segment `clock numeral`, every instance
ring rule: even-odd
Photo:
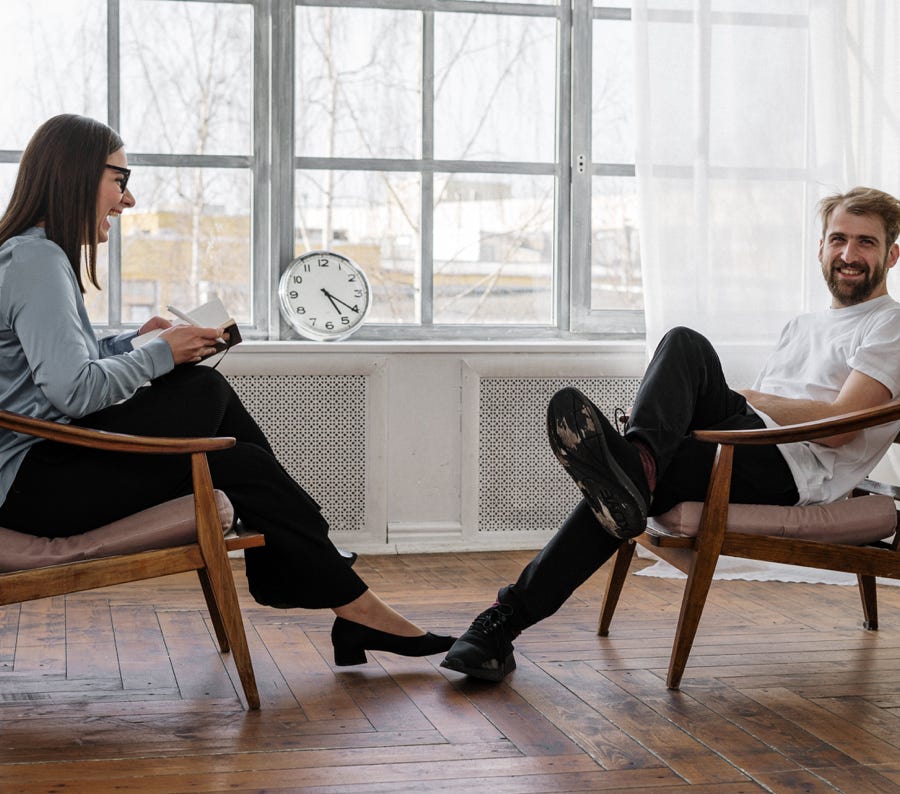
[[[328,267],[329,265],[329,260],[326,258],[319,258],[318,263],[319,267]]]
[[[325,324],[325,328],[328,330],[333,330],[335,324],[331,321],[327,321]]]
[[[359,289],[355,289],[353,293],[354,297],[359,298],[363,297],[363,290]]]
[[[297,275],[293,275],[292,277],[292,281],[297,284],[301,284],[303,280],[302,276]]]
[[[357,280],[355,274],[348,274],[348,282],[354,282]]]
[[[289,293],[289,297],[292,299],[296,299],[298,297],[299,293],[295,290],[291,290]]]
[[[341,323],[344,325],[349,325],[350,323],[350,319],[346,316],[342,316],[341,319]]]
[[[310,272],[311,270],[311,265],[308,263],[304,263],[303,266],[304,272]]]
[[[297,306],[296,309],[296,313],[302,315],[306,313],[306,311],[305,307],[301,306]]]

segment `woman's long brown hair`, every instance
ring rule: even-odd
[[[42,221],[48,239],[60,246],[71,264],[82,293],[85,289],[81,269],[83,250],[86,274],[92,284],[99,288],[96,273],[96,255],[98,240],[97,195],[105,164],[109,155],[123,147],[123,142],[117,133],[101,122],[83,116],[64,114],[49,119],[35,132],[23,153],[11,199],[0,221],[0,244]]]

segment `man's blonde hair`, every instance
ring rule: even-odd
[[[846,193],[827,196],[818,203],[818,210],[822,220],[822,237],[825,238],[830,220],[834,212],[839,208],[856,215],[875,215],[881,218],[886,232],[886,245],[889,249],[900,234],[900,200],[880,190],[864,187],[856,187]]]

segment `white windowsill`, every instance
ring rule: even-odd
[[[412,341],[394,340],[344,340],[335,342],[291,341],[268,341],[246,340],[229,352],[228,356],[277,354],[322,355],[365,354],[400,354],[404,353],[429,354],[643,354],[644,340],[510,340],[471,341],[455,340],[416,340]]]

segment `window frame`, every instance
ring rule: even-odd
[[[277,54],[291,54],[289,61],[275,60],[276,85],[290,85],[291,96],[279,95],[275,110],[282,120],[275,128],[290,128],[290,133],[279,137],[273,171],[283,174],[280,193],[272,202],[293,201],[293,175],[298,170],[320,170],[399,171],[418,174],[422,181],[420,204],[421,230],[420,251],[422,300],[419,324],[366,324],[354,337],[358,339],[417,341],[435,339],[556,339],[570,334],[569,269],[572,260],[569,251],[570,156],[571,118],[571,6],[567,2],[557,5],[485,2],[470,0],[295,0],[280,7],[276,34],[284,40],[276,48]],[[423,14],[422,127],[422,154],[419,159],[294,157],[293,119],[294,107],[291,79],[276,79],[279,74],[292,75],[295,8],[304,6],[366,8],[419,11]],[[433,324],[433,186],[435,173],[474,174],[515,174],[553,176],[555,183],[553,266],[553,321],[547,325],[473,324]],[[485,14],[553,18],[557,19],[557,93],[556,158],[551,162],[440,160],[433,158],[433,109],[434,15],[447,13]],[[277,258],[285,269],[291,260],[293,248],[293,205],[272,213],[281,217],[280,229],[273,229],[273,239],[277,239]],[[291,334],[281,317],[275,317],[282,338],[291,338]]]
[[[568,293],[571,331],[583,335],[600,335],[604,337],[644,337],[644,310],[624,309],[593,309],[591,305],[592,269],[592,190],[594,177],[636,177],[635,163],[619,163],[603,160],[592,151],[593,51],[594,22],[598,20],[631,21],[631,9],[597,6],[590,0],[573,0],[574,9],[572,24],[572,116],[571,225],[572,229],[571,258],[567,269],[571,279]]]
[[[129,164],[133,166],[170,167],[229,168],[248,169],[251,175],[250,287],[252,298],[251,310],[253,321],[248,325],[241,325],[246,338],[264,338],[270,334],[267,319],[270,309],[268,297],[271,274],[262,264],[271,261],[270,240],[270,188],[268,178],[271,168],[268,141],[271,137],[269,108],[271,104],[270,91],[271,46],[269,32],[271,27],[270,0],[181,0],[187,2],[212,3],[250,6],[253,11],[253,63],[252,152],[247,155],[192,155],[151,153],[128,150]],[[119,129],[121,118],[120,43],[121,0],[107,0],[107,104],[108,123],[114,129]],[[136,326],[122,322],[122,295],[121,266],[122,243],[120,228],[115,225],[109,239],[109,273],[107,286],[108,323],[96,327],[111,330],[128,330]]]
[[[643,311],[591,309],[591,179],[595,176],[635,176],[635,164],[595,161],[591,151],[591,51],[594,19],[631,19],[631,9],[594,6],[592,0],[563,0],[555,4],[457,0],[181,0],[185,2],[244,5],[253,9],[252,151],[245,155],[202,155],[168,154],[128,150],[131,166],[231,168],[247,169],[251,176],[251,257],[252,323],[243,327],[245,339],[292,340],[298,337],[280,316],[276,291],[280,277],[294,256],[294,175],[299,169],[323,169],[410,172],[421,177],[421,324],[365,324],[354,339],[391,341],[639,338],[643,333]],[[422,155],[419,159],[318,158],[294,156],[294,68],[296,8],[303,6],[322,6],[420,11],[423,19]],[[472,174],[513,174],[551,176],[555,181],[551,323],[540,325],[482,324],[432,324],[433,188],[435,173]],[[433,155],[433,112],[434,16],[455,13],[555,18],[557,27],[555,154],[550,162],[529,162],[434,160]],[[121,122],[120,30],[121,0],[107,0],[107,121],[115,129]],[[118,225],[114,225],[108,245],[109,276],[105,291],[109,317],[97,330],[118,331],[136,327],[122,320],[122,242]],[[17,162],[22,152],[0,152],[0,162]]]

